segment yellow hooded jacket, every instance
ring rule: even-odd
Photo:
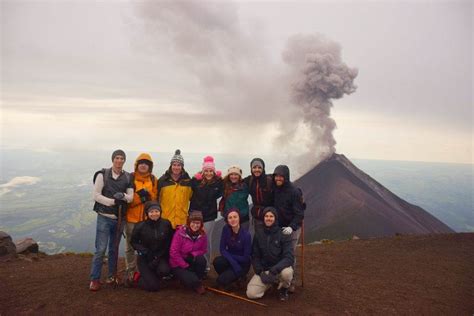
[[[160,205],[162,209],[162,218],[166,219],[170,221],[174,230],[177,226],[186,224],[190,201],[192,194],[191,180],[188,174],[184,170],[181,176],[177,182],[172,179],[169,169],[158,181]]]
[[[137,158],[135,162],[135,171],[133,174],[135,189],[133,200],[129,205],[127,212],[127,222],[136,223],[140,222],[146,219],[146,215],[144,213],[144,205],[140,199],[140,196],[136,192],[142,189],[147,190],[150,194],[152,201],[156,201],[158,193],[158,182],[156,177],[152,173],[153,167],[153,163],[152,159],[150,155],[146,153],[141,153]],[[147,160],[151,162],[151,167],[148,174],[143,175],[137,172],[138,162],[141,160]]]

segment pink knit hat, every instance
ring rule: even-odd
[[[205,158],[204,156],[202,167],[202,169],[203,173],[205,169],[210,169],[215,172],[216,172],[215,167],[214,158],[211,156],[206,156]]]

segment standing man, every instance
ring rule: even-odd
[[[293,252],[295,252],[299,237],[301,233],[301,228],[304,217],[305,206],[303,202],[302,193],[300,189],[294,186],[290,179],[290,171],[287,165],[280,165],[275,168],[273,176],[275,185],[274,198],[274,206],[278,213],[278,218],[279,224],[282,230],[283,234],[291,236]],[[295,277],[289,289],[290,294],[295,292]]]
[[[125,233],[126,238],[125,253],[127,276],[130,281],[132,279],[134,274],[137,270],[135,251],[131,243],[133,230],[137,223],[144,221],[146,216],[144,209],[144,204],[149,201],[157,201],[158,182],[156,177],[152,174],[153,168],[153,162],[151,156],[147,153],[141,153],[137,158],[135,162],[135,167],[132,176],[135,188],[135,193],[133,197],[133,201],[130,203],[127,211]]]
[[[92,261],[91,273],[90,278],[91,280],[89,288],[92,292],[100,290],[100,282],[103,259],[108,246],[108,274],[107,283],[110,284],[115,282],[118,252],[117,251],[123,227],[122,222],[125,218],[128,203],[132,201],[134,192],[133,184],[129,173],[123,170],[123,166],[126,160],[126,156],[124,151],[119,149],[113,152],[112,157],[112,168],[98,170],[94,176],[94,190],[93,195],[95,202],[94,209],[97,213],[97,221],[95,245],[96,249]]]
[[[243,180],[248,187],[253,203],[251,211],[253,228],[255,229],[263,227],[263,211],[265,207],[273,205],[273,179],[272,175],[267,175],[265,172],[265,162],[260,158],[255,158],[250,161],[251,174]]]
[[[184,169],[184,160],[179,149],[175,151],[175,153],[170,162],[170,167],[160,178],[158,182],[159,201],[162,209],[162,217],[170,221],[173,229],[176,229],[176,225],[182,225],[186,224],[192,191],[191,180],[188,174]]]

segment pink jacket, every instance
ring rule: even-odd
[[[169,262],[172,269],[178,267],[186,269],[189,265],[185,260],[188,255],[192,255],[194,257],[205,254],[207,251],[207,235],[204,233],[201,235],[194,241],[187,235],[186,230],[186,226],[183,225],[178,227],[173,237],[170,249],[170,257]]]

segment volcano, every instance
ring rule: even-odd
[[[362,238],[389,236],[396,234],[417,234],[450,233],[455,232],[435,217],[420,207],[409,203],[391,192],[381,184],[359,169],[348,159],[343,154],[334,154],[295,181],[295,185],[302,189],[307,206],[305,213],[305,240],[310,241],[325,239],[347,239],[355,235]]]

